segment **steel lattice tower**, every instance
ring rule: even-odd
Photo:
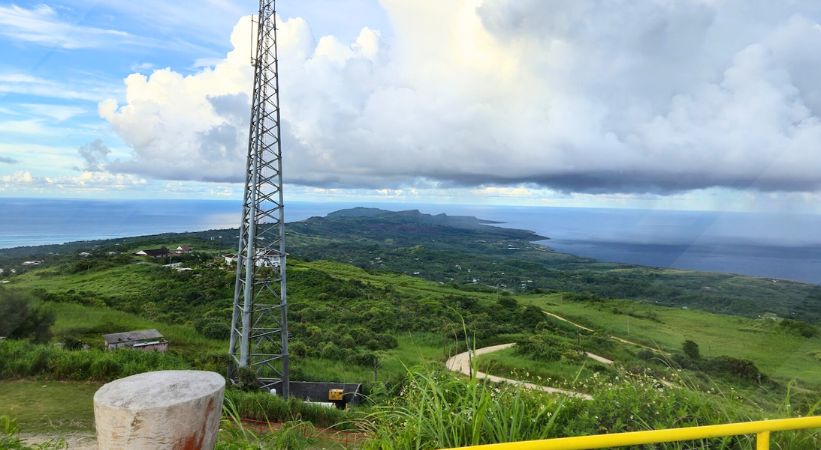
[[[275,0],[260,0],[257,20],[256,52],[253,60],[254,78],[243,207],[240,229],[229,354],[231,358],[228,374],[231,381],[238,382],[240,368],[249,368],[255,373],[261,388],[267,389],[276,388],[286,399],[289,394],[289,375],[285,244],[278,71]]]

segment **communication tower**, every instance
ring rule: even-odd
[[[289,375],[286,264],[279,97],[277,39],[275,0],[260,0],[256,25],[256,46],[253,59],[254,79],[245,185],[239,239],[229,353],[231,357],[228,370],[229,379],[237,383],[244,367],[253,372],[262,389],[275,389],[286,399],[289,395]]]

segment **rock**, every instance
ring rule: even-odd
[[[216,443],[225,386],[225,379],[217,373],[200,371],[159,371],[135,375],[114,381],[103,386],[94,395],[95,420],[99,450],[176,450],[213,449]]]

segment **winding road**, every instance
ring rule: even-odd
[[[642,344],[619,337],[611,335],[607,337],[614,341],[624,344],[636,346],[642,348],[668,356],[670,356],[670,353]],[[568,319],[551,312],[543,310],[543,313],[556,319],[570,324],[582,330],[593,333],[595,330],[574,322]],[[588,353],[587,356],[595,360],[608,364],[612,364],[614,362],[604,358]]]
[[[471,376],[471,361],[472,357],[495,352],[513,347],[515,343],[509,343],[486,347],[457,354],[447,360],[446,366],[449,370]],[[520,386],[529,389],[541,391],[554,394],[559,394],[588,400],[592,400],[591,396],[587,394],[552,387],[537,385],[532,383],[500,377],[477,371],[472,374],[478,379],[482,379],[497,383],[507,383]]]
[[[488,374],[478,371],[472,373],[471,363],[472,357],[512,348],[516,343],[503,344],[485,347],[451,356],[446,362],[447,369],[456,372],[497,383],[507,383],[524,387],[528,389],[539,390],[544,392],[591,400],[591,396],[587,394],[553,387],[544,386],[518,380],[511,379]],[[612,335],[607,337],[614,341],[643,348],[666,355],[670,353]],[[554,313],[543,311],[547,315],[559,320],[570,324],[580,329],[591,333],[596,331]],[[602,364],[613,365],[614,361],[599,355],[589,352],[585,352],[585,356]],[[675,386],[665,380],[659,380],[664,384],[670,387]]]

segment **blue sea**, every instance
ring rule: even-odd
[[[551,239],[542,243],[558,251],[608,261],[654,266],[734,273],[771,278],[787,279],[821,284],[821,216],[817,215],[613,209],[483,206],[440,204],[370,204],[289,202],[286,208],[287,221],[296,221],[354,206],[380,207],[391,210],[418,209],[424,212],[474,216],[484,219],[501,222],[500,226],[532,230]],[[240,202],[211,200],[90,200],[0,199],[0,248],[165,233],[236,227],[240,213]]]

